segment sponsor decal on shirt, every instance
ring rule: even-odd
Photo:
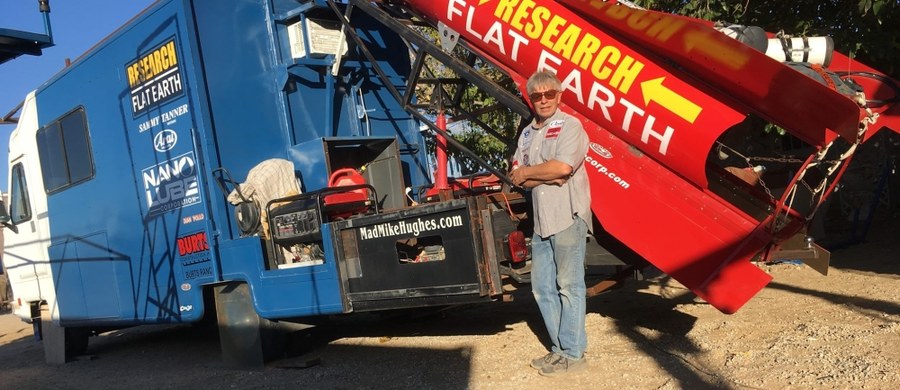
[[[563,126],[565,120],[561,119],[560,119],[552,121],[547,125],[550,127],[562,127],[562,124]]]
[[[559,134],[561,130],[561,127],[552,127],[547,130],[547,131],[545,135],[545,139],[549,139],[558,138]]]

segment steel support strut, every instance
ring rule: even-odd
[[[355,0],[350,0],[349,4],[368,14],[395,32],[410,43],[417,47],[419,51],[431,55],[474,85],[486,91],[491,91],[501,104],[508,107],[521,116],[530,116],[530,110],[519,98],[503,89],[477,72],[469,65],[451,56],[413,30],[393,18],[367,1]],[[447,142],[473,161],[497,177],[506,184],[513,185],[512,181],[507,177],[506,173],[495,168],[462,144],[431,120],[427,118],[410,105],[407,99],[410,92],[414,86],[408,86],[407,95],[401,95],[380,67],[365,44],[332,0],[328,0],[328,4],[345,27],[349,37],[353,40],[361,52],[371,63],[375,72],[396,100],[402,104],[405,110],[421,122],[426,124],[431,130],[445,138]]]

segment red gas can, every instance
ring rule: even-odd
[[[349,191],[336,193],[325,196],[325,205],[329,208],[336,210],[328,213],[332,217],[344,218],[357,213],[364,212],[369,206],[365,204],[368,199],[368,189],[361,188]],[[332,173],[329,179],[329,188],[366,184],[365,178],[360,174],[358,170],[351,168],[343,168],[337,170]],[[359,207],[351,207],[355,203],[359,203]],[[339,207],[346,204],[347,208]]]

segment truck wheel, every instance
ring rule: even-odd
[[[11,286],[8,279],[7,273],[3,272],[0,272],[0,314],[5,314],[9,312],[11,308],[10,302],[12,299],[12,295]]]
[[[77,356],[85,354],[88,346],[88,341],[90,334],[89,329],[76,327],[65,327],[65,349],[66,359],[69,360]]]
[[[255,310],[248,285],[244,283],[233,282],[227,284],[216,286],[214,292],[218,327],[223,361],[225,365],[231,368],[248,369],[261,369],[265,367],[265,362],[285,356],[286,332],[277,322],[260,317]]]

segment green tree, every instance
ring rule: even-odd
[[[770,32],[782,31],[791,35],[827,35],[833,38],[836,50],[890,75],[895,78],[900,78],[900,0],[797,0],[793,1],[713,0],[694,1],[672,0],[636,0],[635,4],[648,9],[679,14],[707,20],[758,26]]]

